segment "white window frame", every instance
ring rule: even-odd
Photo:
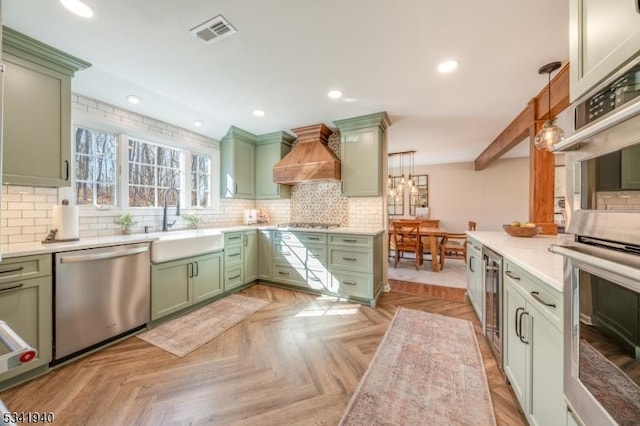
[[[72,144],[73,171],[72,176],[72,184],[71,188],[73,193],[73,199],[77,202],[77,182],[76,169],[77,155],[75,139],[76,135],[78,129],[83,129],[95,132],[113,135],[116,137],[116,144],[114,162],[115,173],[114,190],[115,190],[114,203],[110,204],[84,203],[78,205],[85,207],[90,207],[100,209],[105,209],[116,208],[120,205],[119,201],[120,197],[119,172],[120,162],[119,156],[120,146],[120,135],[116,132],[105,130],[91,126],[77,124],[72,125],[73,132],[71,144]],[[91,155],[92,160],[96,155]],[[96,183],[95,178],[92,183]],[[80,154],[84,156],[86,154]]]

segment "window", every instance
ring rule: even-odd
[[[129,175],[129,207],[162,207],[164,203],[163,196],[166,190],[170,188],[181,189],[181,173],[183,162],[183,156],[182,151],[129,137],[128,147]],[[171,193],[167,203],[174,205],[177,201],[174,193]]]
[[[75,133],[75,172],[76,204],[111,205],[116,205],[116,185],[117,181],[116,170],[117,142],[117,135],[109,133],[78,127]]]
[[[210,190],[209,186],[211,181],[211,157],[194,153],[192,154],[191,171],[191,205],[194,207],[208,207],[210,204]]]

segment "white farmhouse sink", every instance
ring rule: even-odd
[[[151,242],[151,262],[157,263],[194,256],[210,252],[221,250],[224,248],[224,236],[219,230],[211,229],[169,232],[158,234],[158,240]]]

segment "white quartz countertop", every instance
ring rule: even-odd
[[[539,235],[531,238],[517,237],[510,236],[504,232],[472,231],[468,231],[467,234],[489,248],[497,252],[510,261],[539,278],[558,291],[563,292],[563,257],[548,251],[549,245],[558,243],[558,236],[545,236]]]
[[[2,246],[2,257],[5,258],[61,252],[94,248],[154,241],[163,236],[169,236],[173,234],[191,232],[196,233],[203,230],[210,231],[230,232],[257,229],[310,232],[368,235],[375,236],[384,232],[385,229],[371,230],[349,227],[328,229],[306,228],[295,228],[279,227],[275,225],[239,225],[217,228],[207,228],[195,230],[180,230],[165,232],[144,233],[85,238],[75,241],[51,243],[44,244],[40,242],[19,243]]]

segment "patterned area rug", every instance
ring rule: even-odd
[[[360,382],[343,415],[339,425],[496,425],[495,416],[482,360],[472,323],[468,321],[399,307],[368,369]]]
[[[640,387],[626,376],[620,369],[585,340],[581,338],[580,343],[581,356],[579,364],[580,378],[588,389],[620,425],[638,425],[640,421],[638,414],[640,410]]]
[[[182,357],[186,355],[266,306],[270,303],[263,300],[232,294],[202,307],[188,314],[170,321],[138,335],[139,338],[148,342],[177,356]]]

